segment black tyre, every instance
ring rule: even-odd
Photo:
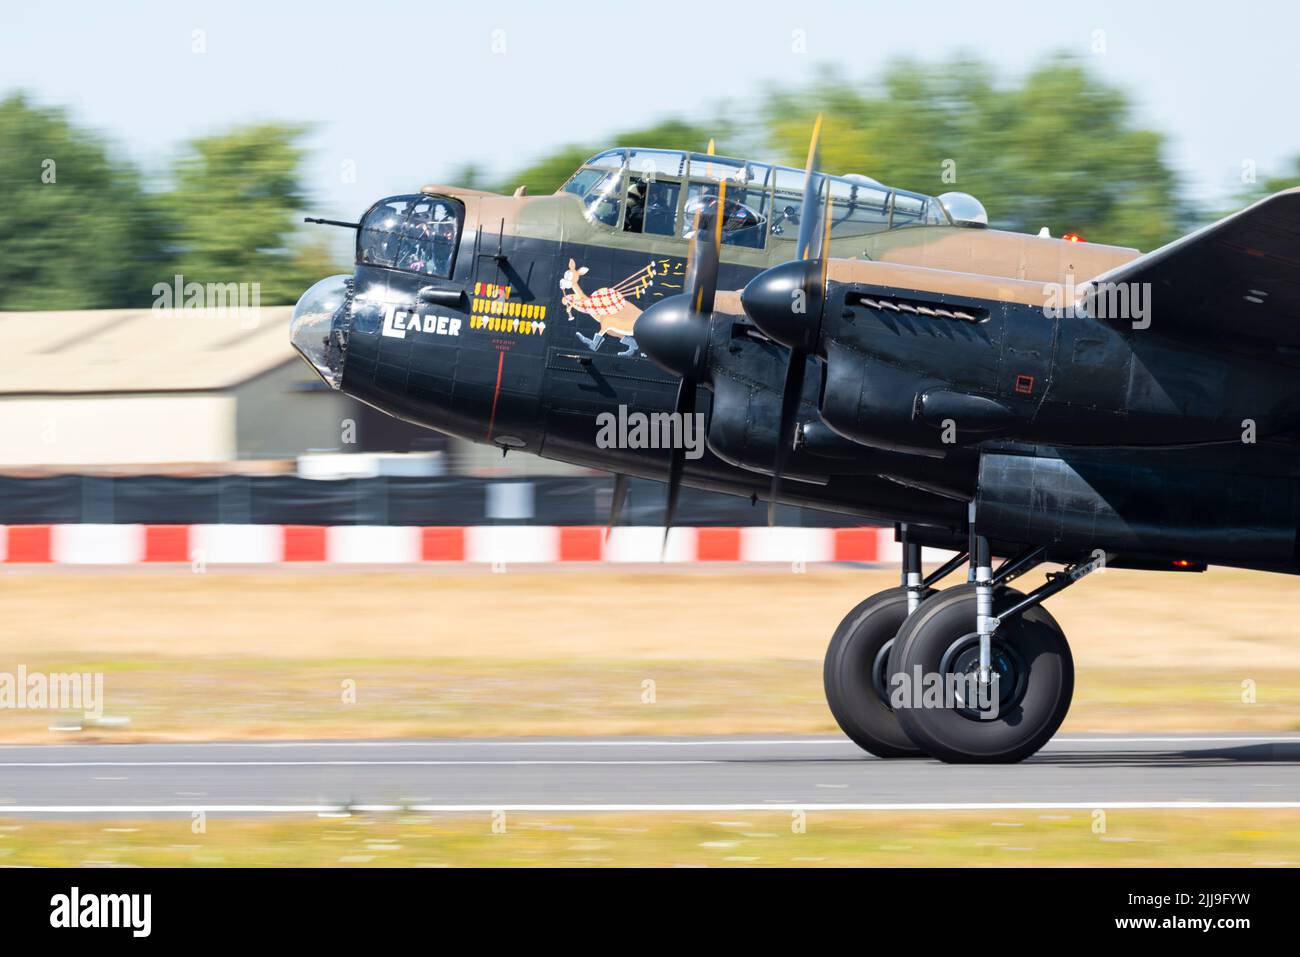
[[[907,616],[906,588],[898,587],[880,592],[864,600],[846,615],[832,637],[824,662],[824,688],[830,710],[844,733],[864,750],[883,758],[923,756],[923,752],[903,732],[882,694],[887,673],[890,646]]]
[[[901,728],[915,744],[937,759],[953,763],[1009,763],[1021,761],[1041,748],[1059,728],[1068,711],[1073,692],[1074,670],[1071,653],[1060,626],[1041,605],[1002,624],[993,637],[993,670],[999,677],[996,716],[989,719],[974,702],[959,698],[954,706],[899,706],[894,712]],[[893,646],[888,667],[889,676],[937,675],[969,675],[978,672],[978,637],[976,633],[976,598],[974,584],[953,587],[929,599],[904,623]],[[995,615],[1024,596],[1012,588],[998,588],[994,596]],[[956,680],[952,685],[970,687]]]

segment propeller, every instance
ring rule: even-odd
[[[670,460],[665,511],[665,527],[664,538],[661,548],[661,561],[665,558],[669,533],[674,524],[680,493],[685,460],[685,448],[674,447],[670,452]],[[694,414],[696,402],[696,383],[683,377],[679,384],[675,408],[678,414],[685,416]]]
[[[684,293],[663,299],[649,306],[637,319],[633,330],[639,347],[662,368],[681,377],[673,412],[682,419],[695,414],[697,386],[706,376],[711,316],[715,302],[726,191],[726,178],[721,176],[711,221],[705,218],[707,199],[696,209],[689,249]],[[669,533],[675,519],[686,455],[685,447],[674,447],[670,452],[665,518],[665,529],[661,558],[665,557]],[[714,143],[711,139],[706,152],[714,156]]]
[[[825,176],[819,172],[819,145],[823,117],[819,115],[816,119],[810,141],[795,260],[772,268],[759,275],[742,291],[741,300],[747,314],[765,334],[788,347],[789,353],[784,381],[772,478],[769,494],[768,526],[774,526],[782,476],[794,444],[807,361],[817,342],[825,287],[831,220],[830,197]]]
[[[605,532],[605,541],[607,541],[613,528],[621,524],[621,518],[628,491],[628,476],[623,473],[616,473],[611,499],[610,517]]]

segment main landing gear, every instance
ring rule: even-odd
[[[919,545],[909,541],[903,525],[903,584],[867,598],[846,615],[829,643],[824,666],[824,682],[829,708],[846,735],[868,752],[884,758],[931,756],[947,762],[1017,762],[1034,753],[1054,735],[1069,709],[1074,683],[1073,657],[1060,627],[1041,602],[1099,568],[1104,558],[1098,556],[1049,575],[1046,583],[1027,594],[1009,587],[1010,582],[1044,562],[1044,548],[1032,548],[992,569],[988,539],[972,533],[970,549],[923,578]],[[933,586],[969,560],[968,582],[937,592]]]

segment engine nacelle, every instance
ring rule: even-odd
[[[821,418],[834,430],[844,436],[879,449],[925,456],[941,456],[951,447],[944,444],[940,429],[916,418],[916,398],[918,391],[947,386],[942,380],[919,377],[914,370],[884,363],[856,352],[836,342],[827,344],[826,377],[820,405]]]
[[[707,443],[710,450],[727,464],[770,475],[774,463],[781,402],[779,393],[761,385],[745,382],[735,378],[718,376],[714,378],[712,389],[713,395],[707,433]],[[824,485],[828,480],[828,470],[804,468],[795,456],[787,464],[787,478]],[[846,445],[852,445],[846,440],[840,440]]]

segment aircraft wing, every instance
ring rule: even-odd
[[[1300,186],[1269,196],[1240,211],[1094,278],[1084,292],[1092,315],[1123,323],[1135,320],[1132,309],[1122,315],[1107,307],[1120,302],[1123,284],[1151,284],[1142,291],[1140,303],[1149,308],[1150,330],[1165,337],[1205,339],[1217,349],[1255,351],[1262,349],[1300,350],[1300,191]],[[1137,302],[1133,286],[1127,286],[1130,303]]]

